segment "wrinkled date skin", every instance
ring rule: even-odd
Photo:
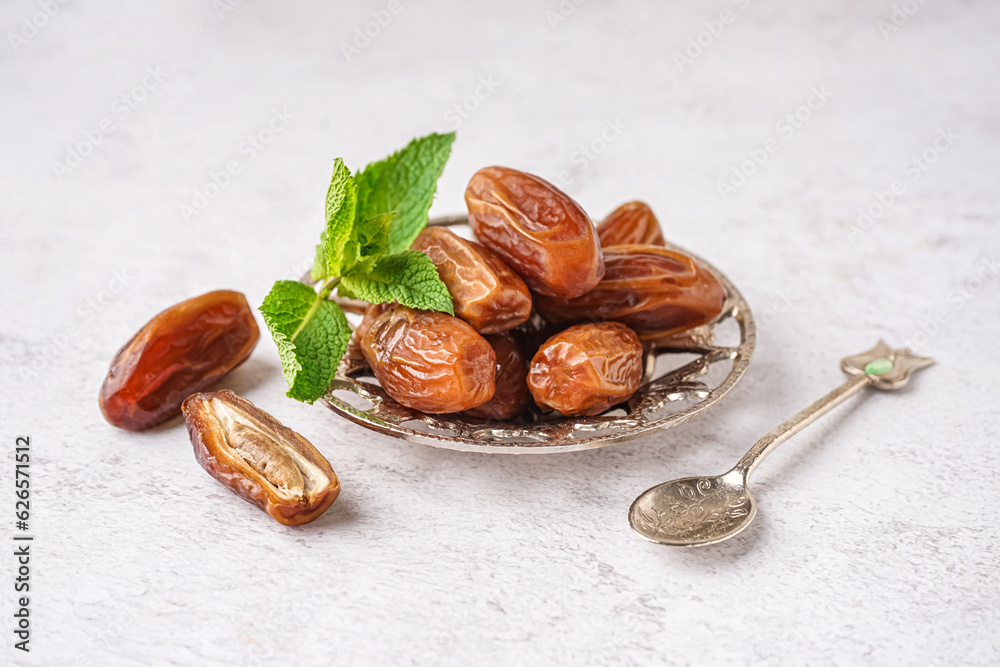
[[[305,524],[317,518],[335,501],[340,491],[340,483],[330,464],[310,442],[246,400],[227,389],[219,392],[194,394],[185,400],[182,408],[197,461],[211,476],[246,500],[256,505],[280,523],[290,526]]]
[[[249,357],[259,338],[259,331],[244,294],[220,289],[177,304],[155,316],[117,353],[100,390],[99,405],[106,420],[114,426],[133,431],[147,430],[179,415],[182,403],[187,396],[210,387]]]
[[[537,293],[566,298],[578,296],[592,289],[604,275],[604,263],[597,234],[588,216],[576,202],[549,183],[536,176],[512,169],[494,166],[481,169],[470,180],[465,194],[470,224],[478,240],[516,271],[530,288]]]
[[[515,337],[509,332],[484,336],[496,353],[497,365],[494,397],[479,406],[464,413],[477,418],[501,421],[511,420],[525,413],[531,404],[531,399],[527,385],[528,359]]]
[[[591,292],[573,299],[560,299],[538,296],[535,301],[536,308],[547,321],[568,323],[601,320],[612,320],[626,324],[644,339],[657,338],[708,323],[721,313],[726,299],[726,290],[712,273],[700,267],[691,257],[668,249],[645,245],[624,245],[605,248],[606,274],[600,284]]]
[[[394,303],[369,304],[365,309],[362,319],[354,330],[346,348],[345,357],[348,368],[354,369],[363,368],[368,365],[361,348],[361,342],[372,323],[383,313],[397,305]]]
[[[528,319],[531,311],[531,296],[523,280],[492,252],[479,244],[465,240],[443,227],[427,227],[419,234],[412,245],[413,249],[426,253],[437,268],[440,276],[453,298],[455,315],[468,323],[480,334],[494,334],[514,328]]]
[[[630,398],[639,387],[642,375],[643,347],[636,334],[625,325],[613,322],[573,326],[547,340],[532,359],[528,376],[528,384],[531,395],[539,406],[556,410],[565,416],[584,415],[596,415]]]
[[[381,386],[394,400],[402,405],[431,414],[459,412],[479,406],[493,397],[495,391],[496,355],[488,342],[463,320],[444,313],[418,310],[397,306],[377,317],[371,324],[362,340],[362,351]]]
[[[370,304],[366,307],[361,321],[354,332],[354,336],[360,342],[364,337],[371,325],[380,315],[396,306],[395,302],[391,303]]]
[[[665,241],[658,221],[650,206],[640,201],[632,201],[621,205],[609,214],[597,227],[597,231],[602,248],[619,245],[634,244],[642,244],[658,246],[665,246]]]

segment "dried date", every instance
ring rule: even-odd
[[[538,405],[556,410],[565,416],[584,415],[596,415],[630,398],[639,387],[641,381],[643,348],[636,334],[625,325],[614,322],[575,325],[547,340],[532,358],[527,381],[530,392]]]
[[[379,315],[371,324],[362,341],[362,351],[381,386],[394,400],[402,405],[431,414],[458,412],[477,407],[492,398],[495,391],[496,355],[488,342],[463,320],[444,313],[418,310],[398,306]]]
[[[479,406],[468,410],[464,414],[480,418],[500,421],[511,420],[523,414],[532,403],[527,384],[528,360],[520,344],[510,332],[484,336],[495,352],[497,363],[494,397]]]
[[[443,227],[428,227],[423,230],[414,241],[412,248],[426,253],[437,267],[440,276],[453,298],[455,315],[468,323],[481,334],[493,334],[516,327],[528,319],[531,311],[531,296],[523,280],[491,251],[477,243],[465,240]]]
[[[619,245],[634,244],[642,244],[658,246],[665,246],[665,241],[658,220],[649,206],[641,201],[632,201],[621,205],[609,214],[597,227],[597,231],[602,248]]]
[[[309,441],[248,401],[228,390],[218,392],[194,394],[185,400],[182,407],[196,459],[211,476],[246,500],[256,505],[282,524],[291,526],[305,524],[317,518],[334,502],[340,491],[340,483],[328,461]]]
[[[210,387],[249,357],[259,338],[259,331],[244,295],[236,291],[218,290],[184,301],[158,314],[137,332],[115,355],[100,391],[99,404],[105,419],[114,426],[135,431],[149,429],[180,414],[181,404],[187,396]]]
[[[551,184],[534,175],[504,167],[488,167],[479,170],[470,180],[465,195],[471,226],[478,240],[516,271],[530,288],[537,293],[566,298],[578,296],[592,289],[604,275],[604,263],[597,234],[588,216],[574,200]]]
[[[727,292],[714,274],[698,265],[693,258],[675,251],[647,245],[624,245],[605,248],[606,272],[604,278],[591,292],[573,299],[562,299],[540,296],[535,299],[536,308],[547,321],[567,323],[607,320],[622,322],[630,327],[644,339],[656,338],[706,324],[716,318],[723,310]]]
[[[396,306],[396,302],[391,303],[368,304],[365,309],[361,320],[353,332],[346,349],[344,362],[351,373],[368,365],[361,348],[361,342],[373,322],[384,312]]]
[[[534,310],[531,317],[523,324],[510,332],[516,337],[527,358],[531,358],[545,340],[564,329],[566,325],[554,325],[547,322]]]

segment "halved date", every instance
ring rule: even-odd
[[[185,400],[182,408],[197,461],[211,476],[246,500],[256,505],[280,523],[291,526],[305,524],[317,518],[335,501],[340,491],[340,483],[328,461],[309,441],[248,401],[228,390],[195,394]]]
[[[648,245],[624,245],[605,248],[606,273],[603,280],[589,293],[573,299],[561,299],[539,295],[535,300],[535,307],[547,321],[568,323],[609,320],[625,323],[644,339],[660,337],[709,323],[721,313],[726,299],[726,291],[714,274],[698,265],[694,259],[679,252]]]
[[[218,290],[184,301],[158,314],[144,326],[116,354],[100,390],[99,405],[106,420],[114,426],[135,431],[149,429],[179,415],[182,402],[187,396],[210,387],[249,357],[259,338],[259,331],[252,312],[243,294],[227,290]]]
[[[420,232],[411,248],[427,253],[453,298],[455,315],[468,323],[481,334],[492,334],[514,328],[528,319],[531,311],[531,296],[523,280],[491,251],[477,243],[463,239],[444,227],[429,227]]]
[[[597,235],[589,218],[577,203],[550,183],[534,175],[508,168],[495,166],[481,169],[470,180],[465,194],[470,224],[478,240],[516,271],[530,288],[537,293],[567,298],[586,293],[599,282],[604,273],[604,264]]]
[[[650,207],[642,201],[631,201],[621,205],[609,214],[597,227],[597,231],[602,248],[619,245],[632,244],[642,244],[658,246],[665,246],[665,241],[658,220]]]
[[[495,391],[496,355],[488,342],[463,320],[441,312],[414,310],[400,305],[379,315],[370,325],[362,341],[362,351],[385,393],[402,405],[431,414],[459,412],[481,405],[493,397]]]
[[[556,410],[565,416],[598,414],[631,397],[639,387],[642,375],[643,347],[636,334],[623,324],[612,322],[575,325],[547,340],[532,358],[527,381],[530,392],[539,406]]]

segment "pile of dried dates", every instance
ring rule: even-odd
[[[638,390],[643,374],[644,344],[711,322],[722,312],[727,293],[716,277],[690,257],[666,248],[660,226],[649,207],[637,201],[621,205],[596,228],[577,202],[541,178],[508,168],[488,167],[474,174],[465,193],[471,227],[479,242],[466,240],[441,226],[424,229],[411,246],[429,256],[453,298],[455,316],[385,303],[369,305],[348,349],[366,361],[383,389],[398,403],[428,413],[461,413],[484,420],[513,421],[553,412],[566,416],[598,414],[629,399]],[[254,316],[243,294],[222,289],[179,303],[151,319],[115,356],[100,392],[99,405],[108,423],[133,431],[149,430],[183,413],[198,463],[217,480],[286,526],[312,522],[334,502],[340,490],[339,480],[325,457],[307,440],[230,390],[205,393],[249,357],[260,337]]]
[[[597,228],[575,201],[542,178],[509,168],[487,167],[474,174],[465,193],[471,227],[478,242],[466,240],[442,227],[427,227],[411,246],[429,255],[454,300],[455,316],[383,304],[368,308],[353,341],[384,390],[399,404],[428,413],[463,413],[477,418],[511,421],[554,410],[564,416],[595,415],[628,400],[638,389],[643,373],[643,345],[714,320],[723,310],[727,294],[719,280],[690,257],[667,248],[657,219],[646,204],[631,201],[614,210]]]

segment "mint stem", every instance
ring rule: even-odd
[[[288,341],[294,342],[296,338],[312,318],[322,302],[327,299],[341,279],[340,277],[334,277],[323,283],[315,300],[305,315],[302,321]]]
[[[341,277],[336,277],[332,278],[322,285],[319,293],[318,300],[322,301],[329,297],[333,290],[340,281]]]

